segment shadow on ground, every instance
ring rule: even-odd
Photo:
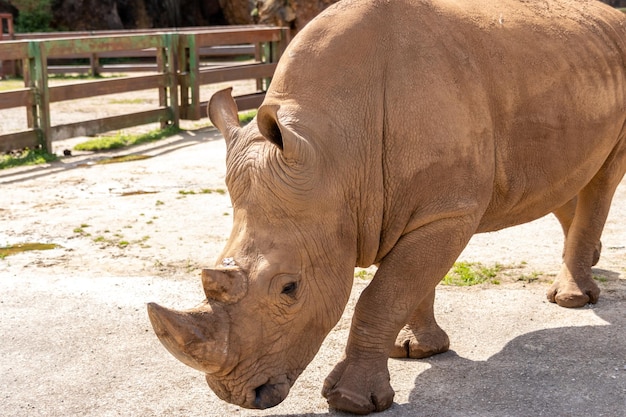
[[[589,326],[556,328],[532,332],[513,339],[497,354],[485,361],[473,361],[462,358],[451,352],[428,359],[431,368],[417,376],[409,404],[395,406],[396,412],[405,411],[408,416],[571,416],[584,414],[590,416],[623,416],[626,411],[626,345],[623,340],[626,333],[625,303],[610,301],[594,306],[595,313],[609,324],[602,326]]]
[[[592,307],[595,313],[607,323],[606,325],[555,328],[531,332],[513,339],[499,352],[485,361],[473,361],[459,356],[453,351],[422,360],[431,367],[418,375],[407,403],[401,404],[396,403],[388,410],[372,416],[445,417],[568,416],[620,417],[626,415],[626,316],[625,301],[609,300]],[[270,417],[291,417],[350,416],[346,413],[330,410],[326,413],[288,414],[275,414]]]
[[[59,172],[88,167],[102,160],[116,156],[145,155],[152,157],[164,155],[191,146],[197,145],[207,141],[224,140],[216,128],[204,128],[196,131],[182,131],[173,136],[159,140],[129,147],[104,151],[83,153],[77,156],[69,157],[62,157],[57,161],[42,165],[28,166],[0,171],[0,183],[9,184],[22,182]]]

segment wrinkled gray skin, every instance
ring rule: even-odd
[[[150,303],[149,315],[160,341],[181,361],[205,373],[208,384],[224,400],[249,408],[268,408],[281,402],[341,315],[350,293],[354,266],[380,265],[356,307],[345,355],[324,383],[323,393],[332,407],[360,414],[383,410],[392,405],[393,395],[386,364],[388,357],[423,357],[447,350],[450,341],[433,316],[434,290],[474,233],[491,231],[530,221],[553,211],[566,234],[562,267],[547,297],[563,307],[580,307],[600,296],[590,270],[600,255],[600,237],[614,191],[626,171],[624,132],[626,113],[624,66],[626,35],[623,15],[595,1],[425,1],[343,0],[316,18],[294,38],[282,58],[256,119],[241,129],[229,90],[216,93],[209,106],[210,118],[227,140],[227,183],[234,209],[233,232],[215,267],[202,272],[206,300],[196,308],[178,313]]]

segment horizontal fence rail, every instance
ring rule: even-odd
[[[74,37],[46,35],[45,39],[29,39],[0,42],[0,56],[3,63],[11,61],[21,67],[24,79],[24,88],[0,92],[0,110],[24,106],[26,112],[27,130],[0,135],[0,152],[41,146],[51,153],[53,141],[80,136],[86,136],[151,123],[159,122],[161,126],[178,125],[180,120],[197,120],[206,114],[206,102],[200,101],[200,86],[215,83],[247,79],[256,80],[256,93],[235,97],[240,110],[257,108],[263,99],[279,58],[289,41],[289,29],[264,26],[198,28],[165,32],[151,31],[135,31],[130,35],[111,34],[104,32],[79,34]],[[159,102],[158,108],[80,122],[51,125],[50,103],[150,89],[158,90]],[[151,70],[155,74],[129,76],[54,86],[49,86],[48,75],[60,71],[77,73],[75,65],[68,68],[62,60],[91,59],[89,68],[93,74],[102,72],[101,58],[119,58],[152,59],[141,68]],[[207,67],[201,65],[201,59],[209,56],[244,56],[250,58],[246,61]],[[127,64],[115,67],[117,73],[133,66]]]

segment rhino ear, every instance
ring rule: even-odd
[[[269,141],[279,148],[286,160],[303,162],[303,160],[312,157],[310,146],[307,141],[290,128],[282,124],[279,119],[278,114],[280,105],[264,104],[259,109],[257,113],[257,123],[260,133]]]
[[[228,88],[216,92],[211,98],[208,105],[208,115],[213,125],[217,127],[223,135],[226,141],[227,147],[229,147],[231,143],[241,128],[239,123],[237,106],[231,94],[233,88]]]
[[[282,151],[284,151],[284,145],[283,136],[278,121],[278,116],[277,114],[280,107],[279,105],[266,105],[261,106],[258,110],[257,115],[257,122],[260,133],[267,139],[278,147]]]

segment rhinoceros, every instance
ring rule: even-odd
[[[179,312],[150,303],[149,317],[160,340],[177,359],[205,373],[208,384],[221,399],[247,408],[268,408],[281,403],[343,313],[354,281],[354,267],[379,266],[357,303],[344,356],[324,382],[322,393],[332,408],[363,414],[389,408],[394,396],[387,367],[387,357],[421,358],[448,350],[449,338],[436,322],[433,311],[435,289],[473,235],[520,224],[554,212],[566,235],[561,269],[547,295],[550,301],[569,308],[596,302],[600,292],[591,275],[600,254],[600,238],[613,195],[626,170],[626,29],[623,15],[598,1],[450,0],[344,0],[327,9],[295,36],[283,55],[255,120],[244,127],[239,126],[236,105],[228,89],[212,96],[208,115],[227,141],[226,180],[234,212],[232,233],[214,268],[202,270],[205,300],[195,308]]]

